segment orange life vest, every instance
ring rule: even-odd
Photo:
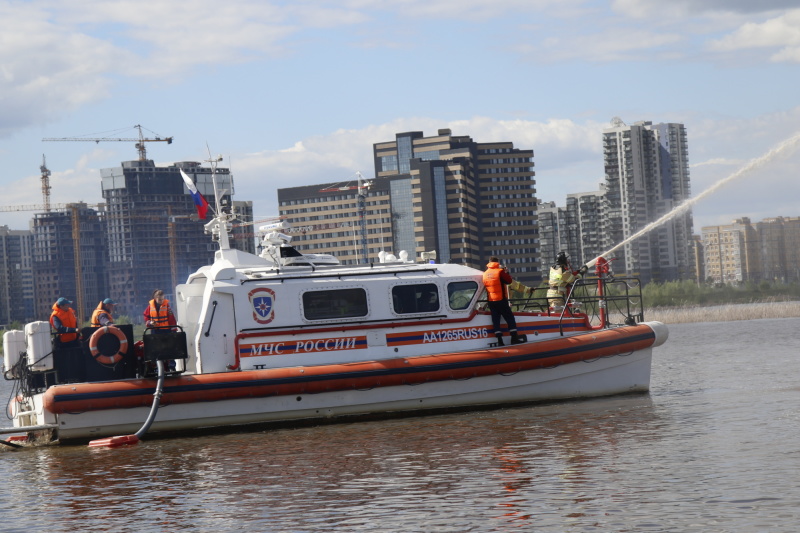
[[[507,274],[503,277],[504,270],[500,268],[500,264],[496,262],[491,262],[487,264],[487,269],[483,275],[483,281],[487,291],[487,296],[489,301],[500,301],[505,299],[505,294],[504,281],[509,282],[502,278],[506,277],[511,278]]]
[[[164,298],[158,309],[156,309],[155,299],[149,301],[149,318],[153,325],[159,327],[164,327],[169,326],[169,318],[171,314],[169,303],[169,300],[165,299]]]
[[[99,327],[103,325],[99,321],[100,315],[107,314],[109,318],[109,325],[113,323],[113,319],[111,315],[104,307],[101,301],[93,312],[91,319],[91,327]]]
[[[65,310],[54,304],[52,308],[53,310],[49,321],[53,329],[56,329],[53,318],[58,317],[62,325],[62,326],[70,328],[77,328],[77,318],[73,309],[69,308]],[[78,337],[77,333],[58,333],[61,342],[66,343],[76,340]]]

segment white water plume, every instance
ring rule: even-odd
[[[628,243],[638,238],[672,218],[686,211],[699,201],[715,192],[732,181],[755,170],[776,158],[784,152],[793,148],[800,142],[800,133],[797,133],[763,155],[751,161],[734,173],[716,183],[698,195],[677,206],[673,210],[647,225],[639,231],[621,242],[588,263],[587,266],[592,267],[600,257],[604,257]]]

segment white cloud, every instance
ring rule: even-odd
[[[479,0],[384,0],[373,4],[375,8],[389,8],[400,16],[407,16],[420,18],[453,19],[480,21],[507,15],[511,13],[522,13],[546,9],[559,12],[580,7],[584,2],[580,0],[495,0],[491,2]]]
[[[633,17],[653,17],[676,16],[684,17],[693,15],[714,13],[743,14],[764,13],[779,10],[790,9],[796,7],[795,0],[672,0],[666,2],[662,0],[613,0],[612,7],[617,12]]]
[[[449,128],[454,135],[468,135],[478,142],[512,141],[517,148],[534,149],[537,173],[543,174],[544,181],[553,180],[553,175],[564,168],[571,168],[589,162],[598,168],[594,173],[582,171],[591,191],[596,188],[597,176],[602,176],[601,151],[601,130],[608,125],[591,122],[579,124],[567,119],[551,119],[545,122],[517,120],[507,121],[481,117],[452,121],[444,121],[428,117],[397,119],[396,121],[355,130],[338,130],[330,134],[311,137],[297,142],[286,148],[236,156],[233,171],[235,175],[237,196],[255,200],[260,216],[277,214],[276,189],[288,187],[341,182],[355,180],[355,172],[359,171],[368,178],[374,175],[372,144],[380,142],[393,141],[397,132],[421,131],[427,136],[435,135],[439,128]]]
[[[0,36],[0,104],[0,137],[7,136],[16,129],[74,110],[89,102],[108,97],[111,82],[103,75],[130,55],[102,40],[77,32],[68,31],[49,22],[46,13],[27,4],[16,3],[13,8],[8,4],[0,6],[0,17],[3,21],[3,30]]]
[[[578,60],[603,63],[619,61],[669,59],[675,55],[674,46],[686,41],[685,35],[671,32],[661,32],[644,29],[615,27],[599,32],[580,34],[570,34],[548,37],[537,43],[532,44],[528,43],[511,47],[514,51],[539,62],[552,63],[568,60]]]
[[[258,216],[277,215],[276,189],[281,188],[355,180],[355,172],[360,171],[367,177],[373,176],[372,143],[393,140],[397,132],[422,131],[427,136],[434,135],[439,128],[450,128],[454,135],[468,135],[478,142],[513,141],[516,148],[534,149],[537,178],[537,197],[563,205],[567,194],[595,190],[603,178],[601,135],[608,124],[589,121],[580,123],[564,119],[553,119],[543,122],[518,120],[506,121],[482,117],[444,122],[427,116],[394,121],[357,130],[343,130],[302,140],[285,149],[237,156],[234,172],[237,180],[237,196],[254,200]],[[754,158],[759,157],[781,141],[795,134],[800,118],[800,107],[791,111],[748,119],[704,119],[686,117],[689,136],[692,188],[696,195],[731,175]],[[776,215],[799,216],[786,197],[796,198],[800,193],[800,184],[796,169],[798,156],[794,151],[775,158],[758,170],[731,183],[697,205],[694,211],[698,225],[721,224],[742,216],[750,216],[755,220]],[[730,146],[737,146],[738,159],[729,156]]]
[[[720,39],[710,42],[711,50],[726,52],[758,48],[781,48],[770,58],[776,62],[800,62],[800,10],[793,10],[760,23],[754,22],[746,23],[733,32]]]
[[[0,36],[0,137],[8,136],[16,129],[57,119],[83,106],[110,97],[114,78],[147,77],[169,83],[198,67],[239,63],[286,53],[290,37],[303,30],[360,23],[367,19],[364,13],[332,6],[318,6],[306,3],[284,5],[242,0],[198,0],[189,4],[143,0],[135,1],[76,0],[71,2],[0,3],[0,19],[4,24]]]
[[[266,3],[231,0],[224,2],[197,0],[188,5],[173,2],[135,1],[128,0],[112,2],[92,0],[65,3],[53,8],[51,15],[65,26],[91,31],[109,42],[117,43],[132,52],[127,62],[116,66],[115,72],[128,76],[143,76],[158,77],[183,74],[199,66],[245,62],[254,58],[285,53],[285,39],[298,30],[298,22],[292,20],[288,9]],[[313,24],[306,19],[305,24]]]

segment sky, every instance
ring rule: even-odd
[[[683,123],[687,127],[692,193],[695,197],[800,133],[800,9],[796,0],[491,0],[187,0],[183,2],[140,0],[0,1],[0,192],[0,225],[26,230],[34,212],[9,210],[43,204],[40,167],[44,157],[51,174],[51,203],[101,202],[100,170],[139,157],[132,141],[42,142],[42,138],[137,138],[139,124],[146,138],[173,137],[173,143],[147,142],[147,155],[158,164],[203,160],[220,155],[235,177],[235,200],[253,200],[256,218],[276,216],[278,188],[355,180],[356,173],[373,177],[372,143],[393,141],[397,132],[420,131],[431,137],[442,127],[480,142],[512,141],[517,148],[534,150],[537,198],[565,205],[566,194],[598,190],[603,179],[602,132],[616,116],[628,124],[640,121]],[[756,221],[775,216],[800,216],[800,139],[694,204],[694,231],[743,217]]]

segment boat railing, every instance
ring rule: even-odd
[[[641,283],[639,279],[634,277],[609,277],[600,279],[596,278],[583,279],[574,283],[566,299],[566,305],[552,304],[547,297],[548,286],[527,288],[521,293],[512,291],[510,302],[512,309],[516,312],[533,312],[548,316],[554,316],[560,319],[576,317],[585,318],[590,326],[599,329],[634,324],[644,321],[643,313]]]

